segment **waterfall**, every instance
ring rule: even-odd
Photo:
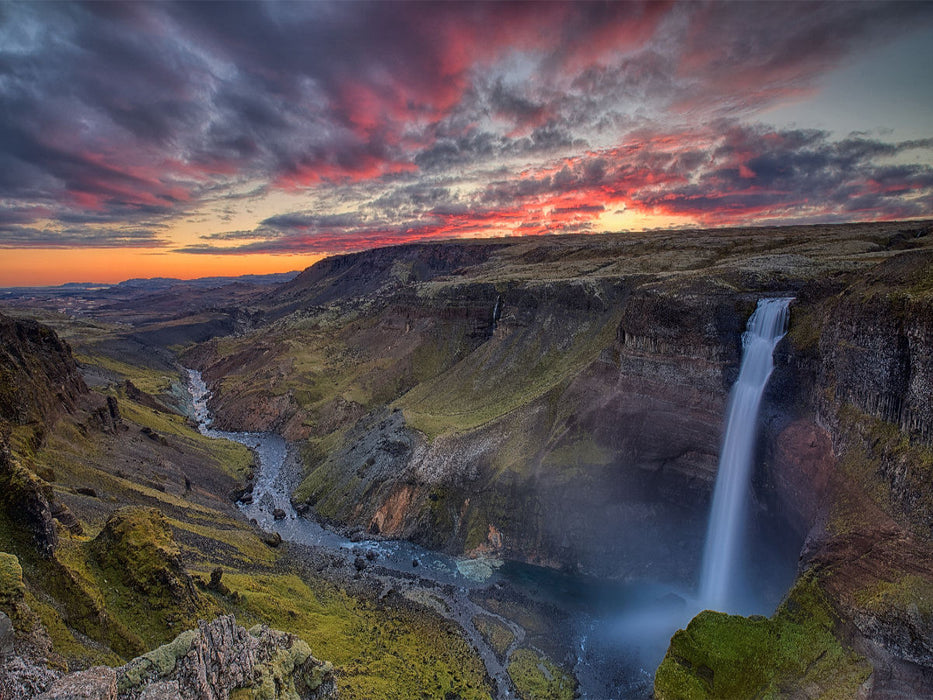
[[[717,475],[705,547],[700,584],[699,601],[705,608],[721,610],[730,602],[736,575],[735,569],[746,519],[746,502],[755,443],[759,406],[764,389],[773,369],[773,350],[786,331],[790,298],[760,299],[743,336],[743,355],[739,375],[732,389],[729,411]]]

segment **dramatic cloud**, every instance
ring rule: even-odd
[[[669,3],[659,2],[361,3],[29,3],[0,5],[0,247],[175,247],[186,253],[331,252],[429,237],[595,231],[609,229],[621,214],[675,217],[701,225],[931,216],[931,141],[836,134],[825,124],[816,129],[768,127],[768,110],[817,95],[825,76],[860,54],[915,31],[933,33],[933,6],[928,3]]]

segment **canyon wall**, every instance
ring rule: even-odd
[[[928,269],[924,251],[900,251],[906,238],[901,226],[854,233],[830,227],[784,237],[723,233],[695,244],[695,256],[670,240],[584,239],[539,242],[417,245],[345,256],[308,269],[268,303],[271,323],[255,333],[198,347],[186,357],[200,366],[216,391],[212,406],[226,427],[276,430],[302,442],[307,474],[294,495],[324,518],[372,533],[409,539],[452,552],[494,552],[512,558],[617,577],[647,573],[688,579],[696,569],[729,388],[737,372],[745,323],[759,296],[795,295],[789,338],[778,347],[773,383],[766,396],[756,476],[756,506],[791,527],[801,540],[826,516],[833,491],[828,481],[846,440],[837,419],[850,406],[921,440],[930,427],[924,401],[927,331],[915,324],[930,307],[881,292],[885,284],[903,296],[905,267]],[[919,476],[893,464],[884,472],[903,487],[899,502],[913,519],[927,517]],[[922,222],[910,235],[926,245]]]

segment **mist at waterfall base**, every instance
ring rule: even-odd
[[[641,581],[615,593],[620,597],[603,601],[603,615],[595,620],[581,647],[578,663],[596,669],[612,668],[605,661],[615,655],[619,662],[616,674],[596,673],[582,674],[581,689],[586,697],[615,698],[647,697],[651,690],[652,673],[663,657],[673,633],[682,628],[700,611],[707,609],[742,615],[771,615],[793,582],[799,542],[789,536],[771,514],[749,506],[760,402],[773,367],[773,351],[785,332],[791,298],[761,299],[743,335],[743,355],[738,377],[732,389],[703,552],[702,564],[697,587]]]

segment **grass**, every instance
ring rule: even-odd
[[[892,580],[878,581],[858,592],[856,598],[858,605],[881,619],[889,619],[900,611],[911,611],[911,615],[919,616],[923,628],[928,629],[933,620],[933,582],[928,578],[902,572],[892,572]]]
[[[75,360],[82,365],[95,367],[115,376],[118,381],[129,380],[143,392],[156,395],[170,393],[172,384],[178,381],[178,377],[160,370],[143,367],[125,362],[105,355],[93,353],[75,353]]]
[[[342,698],[399,698],[442,697],[451,692],[462,698],[489,698],[491,694],[481,662],[454,626],[405,602],[394,605],[377,603],[345,593],[334,585],[281,572],[281,552],[266,546],[245,522],[218,510],[177,495],[138,484],[100,469],[119,457],[119,447],[127,444],[122,436],[106,447],[91,431],[85,435],[66,420],[57,425],[42,448],[32,457],[38,465],[54,464],[57,472],[56,488],[68,496],[70,483],[92,484],[110,500],[88,499],[87,504],[106,513],[122,503],[155,504],[166,517],[151,509],[131,510],[120,540],[94,539],[101,527],[98,510],[84,511],[80,500],[75,510],[85,527],[86,537],[63,534],[53,562],[30,561],[25,569],[30,604],[48,629],[56,651],[71,665],[94,663],[118,664],[147,649],[170,640],[179,632],[225,611],[235,613],[243,624],[262,623],[297,634],[309,643],[316,657],[337,663]],[[177,417],[134,405],[123,414],[132,431],[144,424],[169,437],[168,454],[213,455],[230,442],[201,437]],[[226,569],[223,581],[236,595],[223,596],[205,591],[179,599],[173,591],[186,589],[189,573],[206,577],[218,564]],[[187,571],[172,567],[171,561],[185,561]],[[84,449],[91,459],[81,459]]]
[[[172,436],[184,442],[186,447],[201,459],[211,461],[218,465],[223,472],[237,479],[243,479],[253,466],[254,460],[253,453],[245,446],[234,441],[207,437],[189,425],[186,418],[177,414],[158,411],[123,398],[119,403],[121,414],[124,418],[139,426],[148,428],[163,436]]]
[[[509,627],[499,620],[493,617],[486,615],[481,615],[473,618],[473,623],[477,629],[493,650],[500,659],[504,659],[507,651],[515,639],[515,635]]]
[[[450,692],[464,699],[489,698],[491,693],[482,664],[467,643],[450,623],[404,605],[383,607],[349,595],[323,581],[307,581],[296,575],[226,573],[223,580],[240,598],[237,615],[244,621],[253,620],[296,634],[310,643],[315,657],[332,661],[338,669],[338,687],[342,698],[349,700],[368,698],[442,698]]]
[[[593,315],[576,324],[548,333],[547,329],[533,328],[513,333],[501,341],[493,340],[486,343],[434,380],[419,384],[396,403],[404,410],[407,423],[430,438],[449,432],[465,432],[483,425],[539,398],[566,381],[595,359],[613,341],[621,312]]]
[[[575,694],[576,684],[572,677],[543,656],[530,649],[520,648],[513,653],[508,667],[508,672],[522,700],[572,700]]]

